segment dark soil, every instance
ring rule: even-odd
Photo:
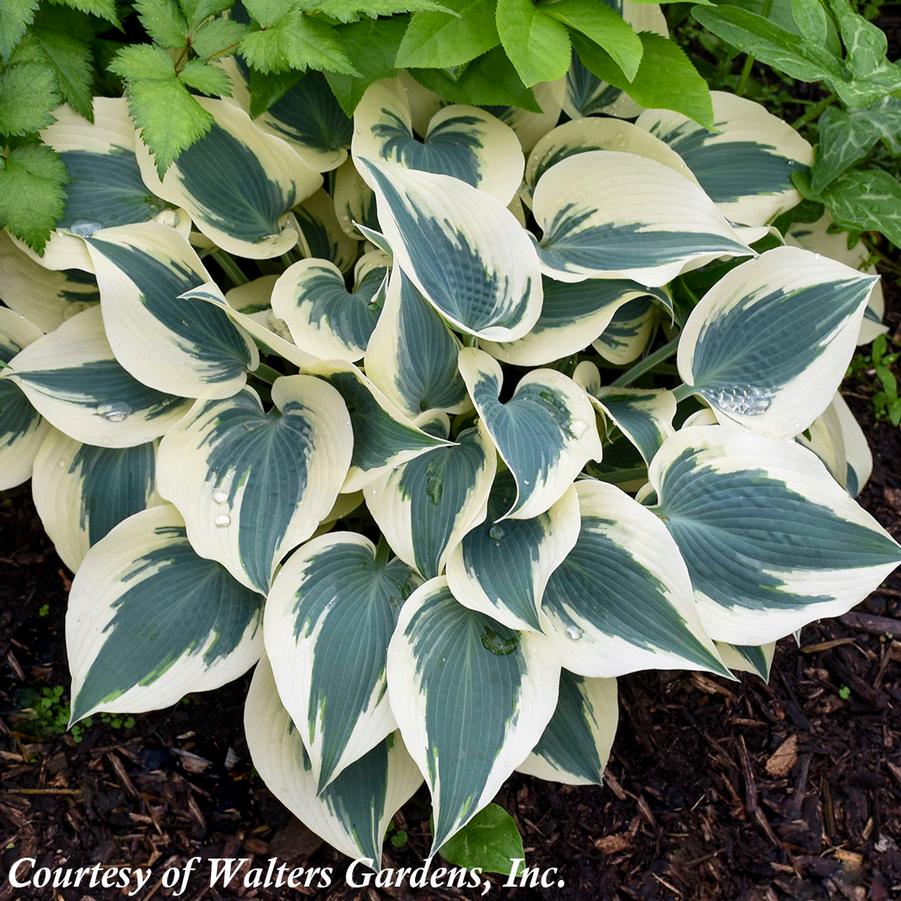
[[[653,898],[720,899],[841,898],[876,901],[901,896],[901,620],[901,578],[897,574],[851,615],[805,628],[800,649],[791,638],[779,644],[769,686],[751,675],[734,684],[697,674],[645,672],[620,679],[621,717],[605,788],[571,788],[518,776],[509,781],[497,799],[521,824],[529,866],[558,867],[565,886],[544,893],[553,898]],[[155,871],[145,898],[170,895],[157,883],[160,871],[190,858],[249,856],[264,864],[274,856],[295,866],[334,866],[339,886],[346,862],[293,819],[252,773],[240,721],[247,678],[214,693],[192,696],[171,710],[138,716],[132,728],[95,721],[78,743],[47,715],[37,718],[22,710],[42,688],[68,684],[63,634],[68,577],[40,528],[26,486],[0,501],[0,833],[4,875],[15,858],[34,856],[40,866],[149,865]],[[851,383],[845,389],[873,444],[876,466],[861,501],[898,538],[901,533],[901,430],[873,420],[867,384]],[[399,851],[386,842],[385,866],[419,866],[428,847],[428,798],[422,790],[398,818],[410,838]],[[293,897],[291,890],[213,890],[198,878],[184,898]],[[3,885],[0,899],[51,897],[50,891],[30,893]],[[497,889],[492,896],[536,897],[536,890]],[[319,896],[352,898],[354,891],[339,887]],[[69,889],[52,897],[90,899],[84,891]],[[901,315],[897,307],[886,318],[897,336]],[[454,892],[422,892],[417,897],[462,897]],[[122,896],[97,889],[94,898]]]

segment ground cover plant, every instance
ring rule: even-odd
[[[498,42],[459,62],[446,49],[400,73],[400,49],[367,74],[318,59],[281,81],[259,108],[261,76],[295,68],[302,29],[397,28],[401,50],[422,21],[462,29],[469,9],[397,3],[342,25],[327,4],[199,8],[138,7],[153,43],[124,47],[109,68],[124,78],[127,95],[67,100],[20,134],[7,127],[4,199],[0,488],[31,480],[37,509],[62,559],[75,573],[67,620],[73,725],[94,714],[136,714],[224,684],[256,666],[244,717],[253,763],[275,794],[310,827],[346,854],[376,859],[393,814],[425,780],[433,799],[434,849],[460,860],[459,838],[514,769],[571,784],[600,783],[616,726],[616,676],[645,669],[749,670],[767,678],[774,640],[856,605],[901,559],[897,544],[854,500],[870,472],[867,444],[837,389],[857,346],[884,333],[870,237],[853,245],[831,225],[842,208],[831,192],[881,137],[822,182],[823,152],[763,106],[731,91],[710,91],[673,44],[658,6],[634,4],[592,29],[589,4],[491,4]],[[830,5],[839,63],[820,74],[850,111],[892,109],[895,71],[863,17]],[[666,82],[640,71],[668,52],[694,89],[669,104]],[[490,55],[515,76],[520,99],[479,96],[468,81],[493,80]],[[29,33],[9,38],[7,84],[47,66],[21,57],[45,10]],[[768,61],[765,47],[745,45],[703,7],[694,16],[714,34]],[[215,25],[235,46],[203,57],[194,33]],[[137,56],[169,61],[171,74],[137,74]],[[69,173],[63,184],[22,162],[23,155]],[[61,211],[39,209],[49,181]],[[892,214],[879,218],[878,228],[892,240]],[[175,138],[186,117],[205,124]],[[634,56],[606,45],[618,35]]]

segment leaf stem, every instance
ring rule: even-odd
[[[627,370],[610,384],[615,387],[625,387],[631,384],[644,374],[654,368],[657,364],[666,360],[677,352],[679,338],[675,338],[650,354]]]
[[[833,104],[836,98],[834,94],[830,94],[808,108],[806,112],[792,123],[791,127],[797,130],[819,116],[823,111]]]
[[[231,280],[234,286],[246,284],[249,282],[249,278],[245,275],[236,261],[226,252],[220,249],[216,249],[210,254]]]
[[[383,566],[387,564],[391,549],[384,535],[380,535],[376,550],[375,561],[376,565]]]
[[[756,60],[753,54],[749,53],[745,59],[736,90],[737,95],[743,96],[753,67]],[[767,19],[772,9],[773,0],[765,0],[761,10],[761,15]]]
[[[695,393],[695,389],[692,385],[682,384],[671,390],[677,402],[684,400],[691,396]]]
[[[261,362],[256,370],[252,370],[251,375],[268,384],[273,384],[276,379],[281,378],[283,374],[266,364]]]

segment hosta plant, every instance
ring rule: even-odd
[[[544,112],[448,105],[407,78],[377,81],[366,90],[351,121],[312,80],[289,130],[271,118],[253,121],[239,101],[197,99],[214,124],[162,174],[130,123],[125,99],[95,98],[92,124],[63,106],[42,136],[74,172],[65,212],[42,257],[8,234],[1,238],[0,488],[31,480],[37,509],[63,561],[76,572],[66,613],[73,723],[99,711],[135,713],[160,708],[254,670],[244,717],[254,768],[300,820],[343,852],[377,861],[390,819],[424,780],[433,800],[433,849],[440,849],[487,805],[513,770],[572,784],[600,783],[617,722],[616,677],[649,668],[768,674],[775,640],[857,604],[901,560],[901,548],[855,501],[872,465],[863,435],[837,390],[856,346],[883,331],[878,280],[822,220],[772,227],[800,202],[792,177],[813,164],[813,149],[790,127],[745,98],[713,92],[714,132],[670,110],[643,109],[578,65],[544,90]],[[235,67],[235,98],[246,87]]]

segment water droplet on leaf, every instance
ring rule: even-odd
[[[503,527],[496,525],[490,528],[489,532],[489,536],[494,542],[499,543],[503,538],[505,534]]]
[[[577,627],[573,625],[569,625],[571,626],[566,627],[566,634],[571,640],[576,641],[580,639],[583,634],[582,630]]]
[[[510,632],[505,635],[500,635],[492,629],[485,627],[481,638],[482,644],[488,651],[498,656],[505,656],[515,652],[519,645],[519,636],[515,633]]]
[[[225,504],[228,500],[228,492],[222,489],[218,489],[213,492],[213,499],[216,504]]]
[[[103,228],[103,224],[99,221],[87,220],[79,220],[72,223],[69,227],[69,231],[78,236],[85,237],[89,237],[99,230]]]
[[[114,402],[100,405],[97,409],[96,414],[110,422],[115,423],[119,423],[128,418],[132,411],[131,407],[127,404],[123,402]]]
[[[217,528],[224,528],[228,527],[231,523],[231,518],[229,514],[220,514],[215,518],[214,523]]]

